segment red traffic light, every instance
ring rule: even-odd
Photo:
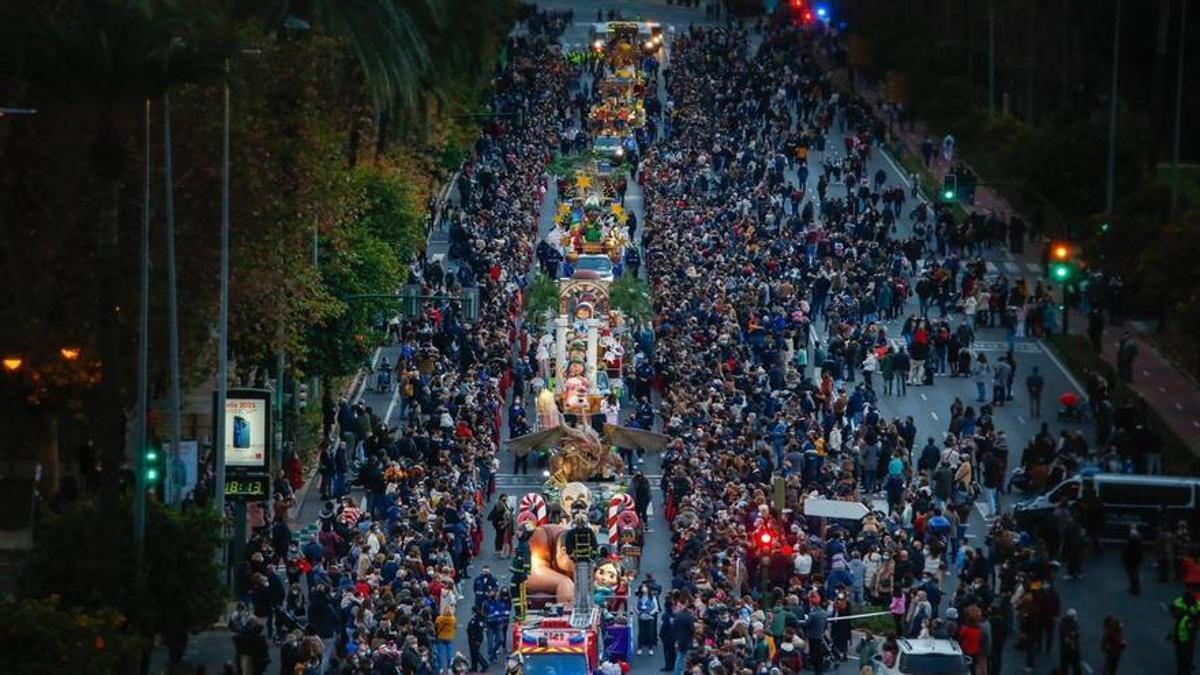
[[[805,22],[810,22],[813,20],[813,16],[812,12],[808,11],[804,12],[803,17]]]

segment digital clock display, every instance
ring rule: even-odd
[[[268,492],[268,478],[264,476],[256,477],[235,476],[226,478],[225,485],[225,493],[226,497],[257,498],[266,499]]]

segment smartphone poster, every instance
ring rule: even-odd
[[[268,441],[269,401],[264,397],[237,397],[231,392],[226,400],[225,429],[225,462],[227,467],[266,468],[268,461]]]

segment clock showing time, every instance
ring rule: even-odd
[[[226,478],[225,485],[225,496],[233,498],[266,498],[268,493],[268,478],[264,476],[231,476]]]

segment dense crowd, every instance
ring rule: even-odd
[[[238,595],[243,601],[231,622],[241,674],[265,672],[268,640],[280,641],[280,673],[438,673],[481,665],[467,662],[452,647],[463,629],[473,636],[490,624],[493,640],[502,639],[509,606],[491,575],[477,574],[474,588],[488,596],[490,616],[459,628],[453,610],[467,588],[467,565],[482,544],[486,504],[494,487],[501,409],[513,378],[508,363],[520,301],[517,280],[529,267],[543,192],[543,176],[565,108],[568,69],[552,46],[570,19],[567,13],[542,12],[530,17],[508,46],[508,64],[497,75],[492,106],[499,114],[487,125],[457,183],[458,203],[448,216],[455,273],[438,265],[414,266],[410,282],[420,284],[424,295],[453,295],[465,287],[479,288],[479,319],[467,322],[458,302],[426,302],[421,316],[394,331],[402,355],[396,364],[385,364],[400,390],[402,430],[389,429],[369,407],[327,400],[326,426],[339,432],[322,451],[319,468],[323,506],[316,535],[299,542],[287,526],[286,511],[255,535],[237,572]],[[360,504],[349,493],[352,482],[365,490]]]
[[[825,40],[777,25],[751,51],[749,34],[735,28],[693,29],[672,44],[670,138],[649,150],[641,172],[646,204],[646,257],[657,311],[653,383],[660,387],[663,428],[675,439],[663,462],[667,517],[672,523],[672,581],[661,628],[666,664],[677,673],[793,673],[830,668],[852,652],[850,615],[880,613],[891,621],[853,646],[862,665],[895,664],[901,638],[931,637],[956,640],[976,673],[998,672],[1009,637],[1023,646],[1027,670],[1056,645],[1062,668],[1079,670],[1081,622],[1075,611],[1061,607],[1055,561],[1066,558],[1069,577],[1080,574],[1085,540],[1097,538],[1104,517],[1085,501],[1036,532],[1025,532],[999,511],[997,494],[1006,488],[1008,441],[991,418],[1020,388],[1038,417],[1044,381],[1035,368],[1018,378],[1014,339],[1056,330],[1049,289],[988,275],[981,257],[996,219],[980,213],[956,223],[950,211],[921,202],[912,208],[905,190],[868,169],[882,126],[864,102],[835,92],[818,63]],[[946,429],[919,434],[912,418],[887,420],[880,412],[879,396],[903,396],[910,386],[935,386],[935,375],[974,378],[979,398],[966,404],[955,399]],[[1022,455],[1027,469],[1098,460],[1081,433],[1055,440],[1044,427]],[[859,522],[805,517],[808,499],[863,500],[873,512]],[[1103,633],[1106,672],[1115,672],[1124,644],[1120,619],[1112,615],[1086,629]],[[993,362],[972,347],[977,327],[1005,327],[1010,350]],[[987,516],[987,538],[970,544],[964,535],[980,493]],[[1134,536],[1125,553],[1127,567],[1139,565],[1142,542]],[[816,194],[807,191],[808,171],[819,169]],[[842,144],[826,143],[834,127],[842,133]],[[918,299],[918,311],[904,316],[910,296]],[[774,483],[782,478],[782,509]],[[886,324],[903,319],[896,334]],[[1104,451],[1113,438],[1096,440]]]
[[[980,255],[1013,228],[984,213],[959,222],[868,167],[886,128],[866,102],[835,92],[820,63],[837,45],[789,26],[771,26],[752,50],[752,36],[739,28],[688,29],[672,42],[665,104],[650,106],[656,132],[643,139],[630,176],[643,190],[645,263],[654,298],[654,330],[640,330],[628,380],[638,427],[660,426],[673,440],[663,458],[663,488],[672,544],[670,589],[649,580],[637,587],[638,652],[661,645],[665,671],[778,675],[825,670],[854,654],[864,666],[895,663],[903,637],[955,639],[977,673],[998,672],[1009,639],[1022,643],[1029,668],[1056,644],[1061,667],[1079,669],[1081,631],[1102,632],[1106,673],[1115,673],[1125,644],[1119,617],[1092,617],[1088,626],[1059,600],[1057,560],[1079,577],[1087,543],[1096,543],[1105,516],[1086,498],[1035,532],[1024,531],[998,507],[1008,474],[1009,439],[992,423],[995,410],[1022,395],[1040,417],[1041,375],[1020,369],[1012,345],[1022,336],[1056,330],[1049,289],[987,273]],[[490,571],[468,569],[490,522],[501,557],[512,556],[515,506],[502,497],[491,509],[505,397],[533,375],[535,346],[519,328],[524,276],[533,259],[546,167],[554,150],[573,150],[589,77],[549,47],[569,16],[542,12],[514,37],[497,81],[491,121],[457,180],[459,202],[447,217],[455,269],[416,265],[410,278],[429,296],[479,288],[479,319],[467,322],[456,302],[427,302],[420,317],[395,328],[401,358],[385,367],[400,388],[400,429],[389,429],[369,407],[327,400],[327,427],[339,431],[320,456],[322,511],[317,534],[297,542],[282,513],[265,518],[238,571],[240,605],[231,622],[243,674],[264,672],[268,639],[280,641],[281,672],[434,673],[483,670],[505,654],[511,607],[506,589]],[[1088,405],[1113,419],[1090,444],[1080,433],[1054,438],[1045,427],[1021,454],[1025,472],[1044,485],[1088,463],[1123,463],[1144,440],[1105,406],[1104,387],[1089,383]],[[936,376],[973,378],[979,397],[952,405],[945,429],[918,429],[912,417],[885,419],[879,400],[937,384]],[[871,512],[858,522],[805,517],[805,504],[815,498],[861,501]],[[973,347],[977,328],[1005,327],[1010,351],[994,360]],[[1155,543],[1170,577],[1190,543],[1186,530],[1165,528],[1171,541]],[[988,536],[970,542],[963,536],[981,495]],[[528,430],[518,395],[509,409],[509,436]],[[1122,553],[1128,567],[1140,565],[1142,542],[1135,535]],[[850,616],[871,616],[865,639],[852,640]],[[473,595],[470,624],[459,627],[455,607]],[[461,631],[468,635],[469,660],[453,649]],[[649,501],[649,485],[638,485],[639,512]],[[364,489],[362,504],[348,495],[352,481]],[[573,99],[568,88],[577,77],[584,89]],[[283,475],[275,491],[291,492]]]

